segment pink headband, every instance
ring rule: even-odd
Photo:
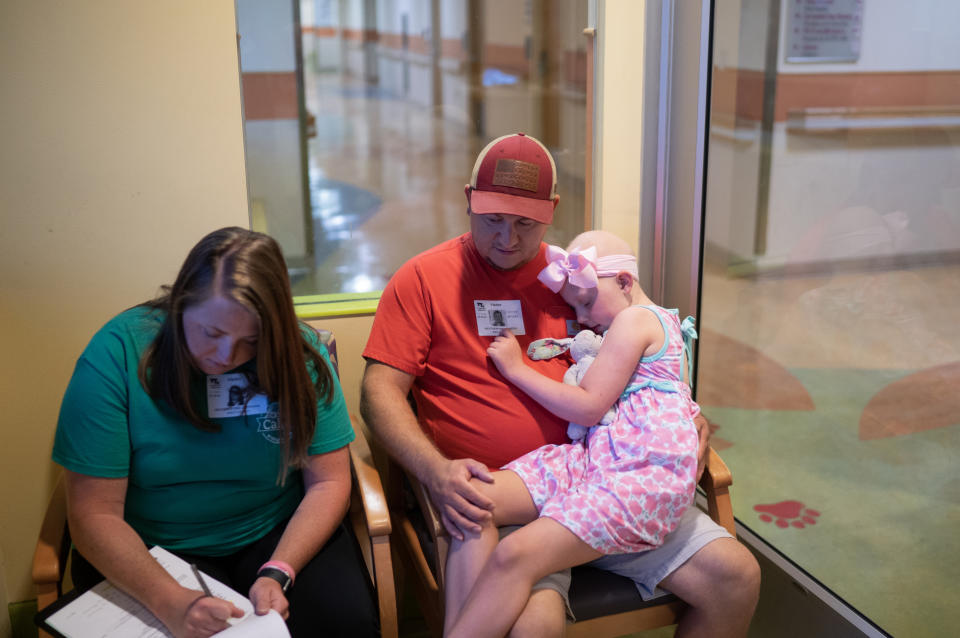
[[[582,288],[592,288],[598,286],[598,278],[615,276],[622,271],[626,271],[636,279],[638,275],[635,257],[628,255],[611,255],[597,258],[597,247],[592,246],[582,251],[575,249],[568,253],[558,246],[548,245],[546,253],[548,264],[538,275],[538,279],[553,292],[559,292],[565,281]]]

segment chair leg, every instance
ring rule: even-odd
[[[37,607],[39,612],[57,600],[59,596],[59,588],[57,583],[45,583],[37,585]],[[38,633],[38,638],[54,638],[48,633],[39,628]]]
[[[397,538],[394,547],[394,564],[400,567],[401,582],[407,587],[411,588],[431,635],[439,638],[442,634],[443,626],[443,611],[439,601],[443,598],[422,553],[414,554],[410,547],[419,547],[419,541],[409,519],[398,517],[394,519]]]
[[[376,537],[373,542],[373,560],[375,567],[376,584],[378,597],[381,632],[382,638],[398,638],[398,617],[396,599],[396,591],[392,566],[391,549],[388,537]]]

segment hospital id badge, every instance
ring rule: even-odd
[[[219,375],[207,375],[207,391],[208,417],[212,419],[234,417],[244,415],[255,415],[267,413],[268,403],[266,394],[257,394],[253,396],[245,403],[245,392],[249,383],[246,375],[239,372]]]
[[[520,300],[475,300],[474,304],[479,336],[499,336],[504,329],[508,329],[515,335],[524,335],[525,331],[523,321]]]

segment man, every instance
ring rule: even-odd
[[[489,481],[489,471],[541,445],[566,441],[566,425],[500,376],[485,350],[504,327],[494,325],[491,312],[496,309],[524,348],[535,338],[572,336],[578,329],[572,309],[536,279],[546,262],[543,239],[557,205],[555,163],[542,143],[521,133],[495,139],[479,154],[466,192],[470,232],[416,256],[398,270],[383,293],[364,355],[367,362],[360,406],[365,419],[391,456],[426,486],[449,534],[461,539],[463,530],[477,530],[492,505],[468,483],[471,477]],[[678,529],[656,550],[634,555],[603,557],[603,567],[632,577],[646,598],[658,583],[691,605],[678,627],[678,635],[744,636],[759,592],[759,568],[749,552],[696,508],[691,508]],[[562,636],[570,573],[551,576],[537,584],[525,610],[513,628],[512,636]],[[556,358],[529,364],[559,381],[569,362]],[[411,389],[417,405],[416,416],[406,400]]]

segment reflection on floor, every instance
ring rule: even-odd
[[[339,74],[305,73],[306,107],[316,117],[316,136],[308,141],[309,170],[316,245],[314,263],[299,273],[294,285],[294,295],[336,292],[364,292],[381,289],[398,266],[410,256],[466,229],[462,190],[470,172],[474,142],[458,127],[442,122],[423,109],[356,81],[343,79]]]
[[[349,249],[355,230],[359,228],[382,207],[382,200],[369,191],[349,183],[335,180],[311,173],[310,188],[312,203],[314,261],[307,267],[291,268],[291,283],[295,294],[313,294],[317,289],[318,281],[317,274],[334,270],[326,265],[340,251]],[[383,282],[373,280],[363,270],[350,272],[342,269],[335,270],[344,292],[365,292],[382,288]]]
[[[960,342],[951,332],[960,316],[960,267],[950,265],[900,270],[770,279],[732,276],[714,267],[704,274],[698,399],[716,431],[714,443],[734,473],[733,502],[739,520],[892,635],[929,636],[953,635],[960,618],[954,586],[960,576],[958,529],[960,521],[960,466],[956,461],[960,438]]]
[[[477,137],[470,127],[436,117],[432,111],[338,74],[305,73],[306,108],[315,116],[316,136],[308,141],[309,170],[316,246],[313,263],[295,271],[294,295],[336,292],[365,292],[382,289],[393,273],[409,257],[468,230],[464,185],[469,181],[475,157],[489,139]],[[561,175],[558,190],[562,200],[546,241],[565,245],[583,226],[582,176]],[[514,131],[490,131],[490,137]]]

